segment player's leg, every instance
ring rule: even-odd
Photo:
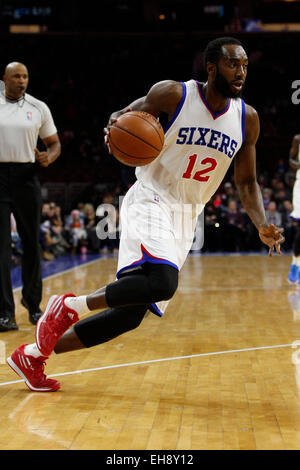
[[[297,229],[294,241],[292,263],[291,261],[290,269],[288,275],[288,282],[293,283],[298,283],[300,268],[300,180],[296,179],[293,190],[293,200],[292,198],[293,210],[290,215],[297,223]]]
[[[142,321],[150,305],[135,306],[114,308],[110,308],[81,320],[68,330],[64,334],[58,341],[55,346],[54,350],[57,354],[84,348],[89,348],[109,341],[114,338],[138,327]]]
[[[293,251],[293,259],[292,263],[296,263],[295,264],[297,267],[297,276],[296,283],[299,284],[300,284],[300,221],[298,221],[297,231],[296,234],[294,242]]]
[[[145,305],[150,305],[157,302],[170,299],[174,294],[178,285],[178,270],[172,266],[165,264],[159,264],[145,263],[141,270],[128,273],[123,275],[120,279],[106,286],[87,296],[76,297],[72,294],[67,294],[60,296],[52,296],[49,301],[44,314],[38,323],[36,329],[36,344],[41,353],[45,356],[49,356],[58,340],[70,326],[78,321],[80,316],[85,313],[107,307],[112,308]]]
[[[44,372],[44,367],[47,357],[43,356],[39,353],[36,358],[34,355],[26,353],[27,344],[23,344],[15,350],[7,360],[8,365],[15,371],[17,375],[24,379],[25,383],[30,390],[40,392],[47,392],[59,390],[61,384],[56,380],[47,378]]]
[[[291,283],[300,283],[300,223],[298,220],[298,223],[296,235],[294,240],[293,253],[292,260],[288,276],[288,281]]]
[[[62,296],[53,296],[49,301],[43,316],[37,324],[36,333],[36,344],[26,346],[26,351],[34,355],[42,354],[47,357],[70,326],[79,320],[80,315],[94,309],[106,308],[105,312],[100,313],[90,320],[78,326],[78,330],[91,331],[90,325],[93,325],[92,332],[96,335],[92,343],[88,343],[82,332],[76,333],[77,339],[73,334],[76,328],[70,330],[69,337],[65,337],[57,347],[59,352],[101,343],[138,326],[146,311],[145,305],[153,304],[171,298],[177,288],[178,280],[177,258],[172,225],[172,217],[166,218],[165,210],[156,207],[151,219],[152,223],[154,218],[161,226],[168,238],[149,238],[149,234],[142,231],[149,225],[145,216],[146,206],[141,202],[137,216],[131,217],[132,214],[122,215],[127,224],[127,230],[122,226],[122,238],[119,252],[118,271],[124,272],[130,266],[144,263],[140,270],[128,273],[113,283],[100,289],[89,296],[81,296],[75,298],[74,294],[66,294]],[[115,321],[115,316],[122,315],[127,312],[124,325]],[[106,321],[106,327],[103,332],[98,329],[94,329],[95,324],[99,325],[99,321]],[[146,256],[143,250],[142,240],[144,235],[149,242],[146,246]],[[137,236],[128,240],[124,233],[136,234]],[[130,315],[127,308],[132,306],[134,315]],[[134,192],[130,189],[124,200]],[[172,260],[169,264],[165,264],[164,260]],[[162,263],[156,264],[158,259],[162,260]],[[131,202],[127,206],[132,207]]]
[[[294,254],[295,257],[298,258],[300,257],[300,221],[298,221],[298,223],[296,235],[295,237],[293,250]]]
[[[108,341],[118,336],[138,327],[143,319],[148,309],[148,305],[143,305],[123,308],[115,308],[109,309],[80,321],[73,327],[68,330],[60,339],[55,346],[55,351],[57,354],[84,348],[89,348]],[[59,382],[53,379],[48,379],[44,373],[44,365],[47,357],[43,356],[35,345],[25,345],[19,347],[7,360],[8,364],[18,375],[24,379],[27,386],[31,391],[46,392],[55,391],[60,388]]]
[[[174,294],[178,286],[178,270],[172,266],[165,264],[159,264],[145,263],[142,267],[140,271],[133,272],[130,274],[121,276],[118,280],[95,292],[87,296],[87,305],[90,310],[95,310],[105,306],[114,307],[149,304],[170,299]],[[73,306],[77,300],[69,299]]]

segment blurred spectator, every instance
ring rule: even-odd
[[[56,234],[58,235],[63,234],[64,230],[64,226],[63,221],[61,217],[61,207],[57,205],[56,204],[53,210],[53,211],[49,217],[48,221],[46,221],[45,225],[51,226],[52,231]]]
[[[213,196],[212,201],[212,203],[216,208],[222,205],[222,197],[221,193],[217,193]]]
[[[46,261],[52,260],[54,259],[54,255],[52,252],[52,248],[54,244],[55,246],[55,241],[53,240],[52,239],[49,228],[42,224],[40,228],[40,242],[42,255],[42,259]]]
[[[281,213],[277,210],[277,205],[275,201],[270,201],[267,207],[266,212],[266,217],[268,224],[273,224],[280,227],[282,223],[282,217]]]
[[[283,159],[279,159],[275,171],[281,175],[285,175],[287,168],[287,166],[284,160]]]
[[[287,191],[284,189],[280,189],[279,191],[275,192],[274,196],[274,200],[276,203],[279,211],[280,211],[283,205],[284,201],[288,200],[289,196]]]
[[[96,225],[97,219],[95,210],[93,204],[89,203],[86,203],[83,208],[84,220],[84,225],[86,230],[88,230]]]
[[[225,220],[227,224],[225,238],[226,247],[226,251],[232,251],[232,252],[245,250],[245,216],[238,207],[236,199],[230,199],[228,202],[228,207],[224,216],[224,220]]]
[[[84,224],[87,235],[87,247],[89,251],[94,252],[99,252],[101,246],[101,242],[97,235],[97,223],[99,219],[96,215],[96,212],[92,203],[86,203],[83,208],[84,220]]]
[[[241,211],[238,207],[237,202],[235,199],[230,199],[228,203],[228,207],[226,213],[225,218],[229,224],[234,225],[235,225],[240,228],[244,228],[244,216]]]
[[[284,241],[283,248],[286,250],[292,250],[293,246],[294,239],[297,231],[298,223],[298,222],[291,218],[290,215],[293,209],[293,207],[291,201],[287,199],[283,201],[281,207],[280,211],[282,218],[282,226],[284,229],[285,243]]]
[[[265,209],[267,208],[272,198],[273,192],[274,191],[270,188],[265,187],[262,191],[263,200]]]
[[[62,255],[66,253],[70,247],[66,239],[66,234],[61,216],[61,208],[52,202],[52,208],[48,212],[48,218],[41,224],[40,231],[40,241],[42,249],[42,255],[44,260],[50,260],[54,258]]]
[[[221,198],[222,198],[222,202],[221,204],[222,210],[226,210],[226,209],[228,206],[229,202],[231,199],[235,199],[236,195],[236,190],[234,186],[233,186],[231,182],[226,182],[223,186],[223,190]]]
[[[47,227],[46,225],[41,225],[40,232],[40,242],[42,250],[42,258],[45,260],[51,260],[62,255],[66,253],[68,246],[67,244],[60,234],[59,235],[54,232],[51,227]]]
[[[77,207],[78,212],[79,210],[79,214],[80,218],[84,225],[85,221],[85,214],[84,210],[85,204],[82,202],[78,202]]]
[[[42,207],[41,216],[41,223],[46,222],[44,221],[49,220],[49,203],[43,203]]]
[[[69,230],[69,242],[71,246],[71,252],[74,254],[78,252],[81,246],[86,246],[87,233],[84,226],[84,223],[81,217],[79,210],[73,210],[71,213],[71,220],[68,228]]]

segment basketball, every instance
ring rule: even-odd
[[[164,142],[164,132],[162,127],[156,118],[148,113],[139,111],[130,111],[121,115],[117,120],[110,128],[109,139],[109,144],[112,152],[115,158],[122,163],[128,166],[136,167],[146,165],[152,162],[161,152]]]

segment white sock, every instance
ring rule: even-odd
[[[300,256],[293,256],[292,263],[293,264],[297,266],[300,266]]]
[[[25,346],[24,351],[25,354],[28,355],[32,356],[36,358],[42,356],[42,355],[37,346],[36,343],[35,343]]]
[[[90,311],[87,305],[87,301],[86,300],[87,296],[79,296],[77,297],[66,297],[64,301],[66,306],[76,311],[79,316]]]

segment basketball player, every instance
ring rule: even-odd
[[[145,111],[158,118],[164,113],[168,119],[165,129],[165,143],[161,154],[151,164],[136,169],[137,180],[127,193],[121,208],[121,221],[122,227],[118,265],[117,280],[89,295],[76,297],[72,294],[56,295],[50,298],[44,314],[36,326],[36,343],[19,347],[8,359],[8,364],[24,379],[31,390],[40,391],[54,391],[60,387],[59,382],[44,375],[43,364],[52,352],[60,353],[98,345],[139,326],[148,310],[161,316],[178,286],[178,274],[188,254],[193,241],[194,230],[199,214],[219,186],[231,162],[235,161],[235,181],[244,207],[258,231],[260,238],[269,248],[270,256],[275,248],[280,255],[280,245],[284,240],[282,235],[283,229],[267,224],[262,198],[256,179],[255,159],[255,147],[259,132],[259,121],[256,111],[240,98],[247,74],[248,58],[240,42],[232,38],[220,38],[209,43],[205,52],[205,62],[208,78],[206,84],[191,80],[184,83],[165,81],[155,84],[146,95],[130,104],[129,108],[113,113],[105,130],[106,140],[111,123],[128,109]],[[105,310],[79,321],[82,314],[99,309]],[[185,216],[184,225],[175,227],[175,216]]]
[[[293,210],[291,216],[294,220],[298,221],[298,225],[295,240],[294,239],[293,255],[288,276],[288,281],[291,283],[295,283],[300,284],[300,278],[299,274],[300,264],[300,201],[300,135],[295,135],[293,139],[292,144],[290,149],[289,162],[291,167],[296,170],[296,179],[293,190]]]

